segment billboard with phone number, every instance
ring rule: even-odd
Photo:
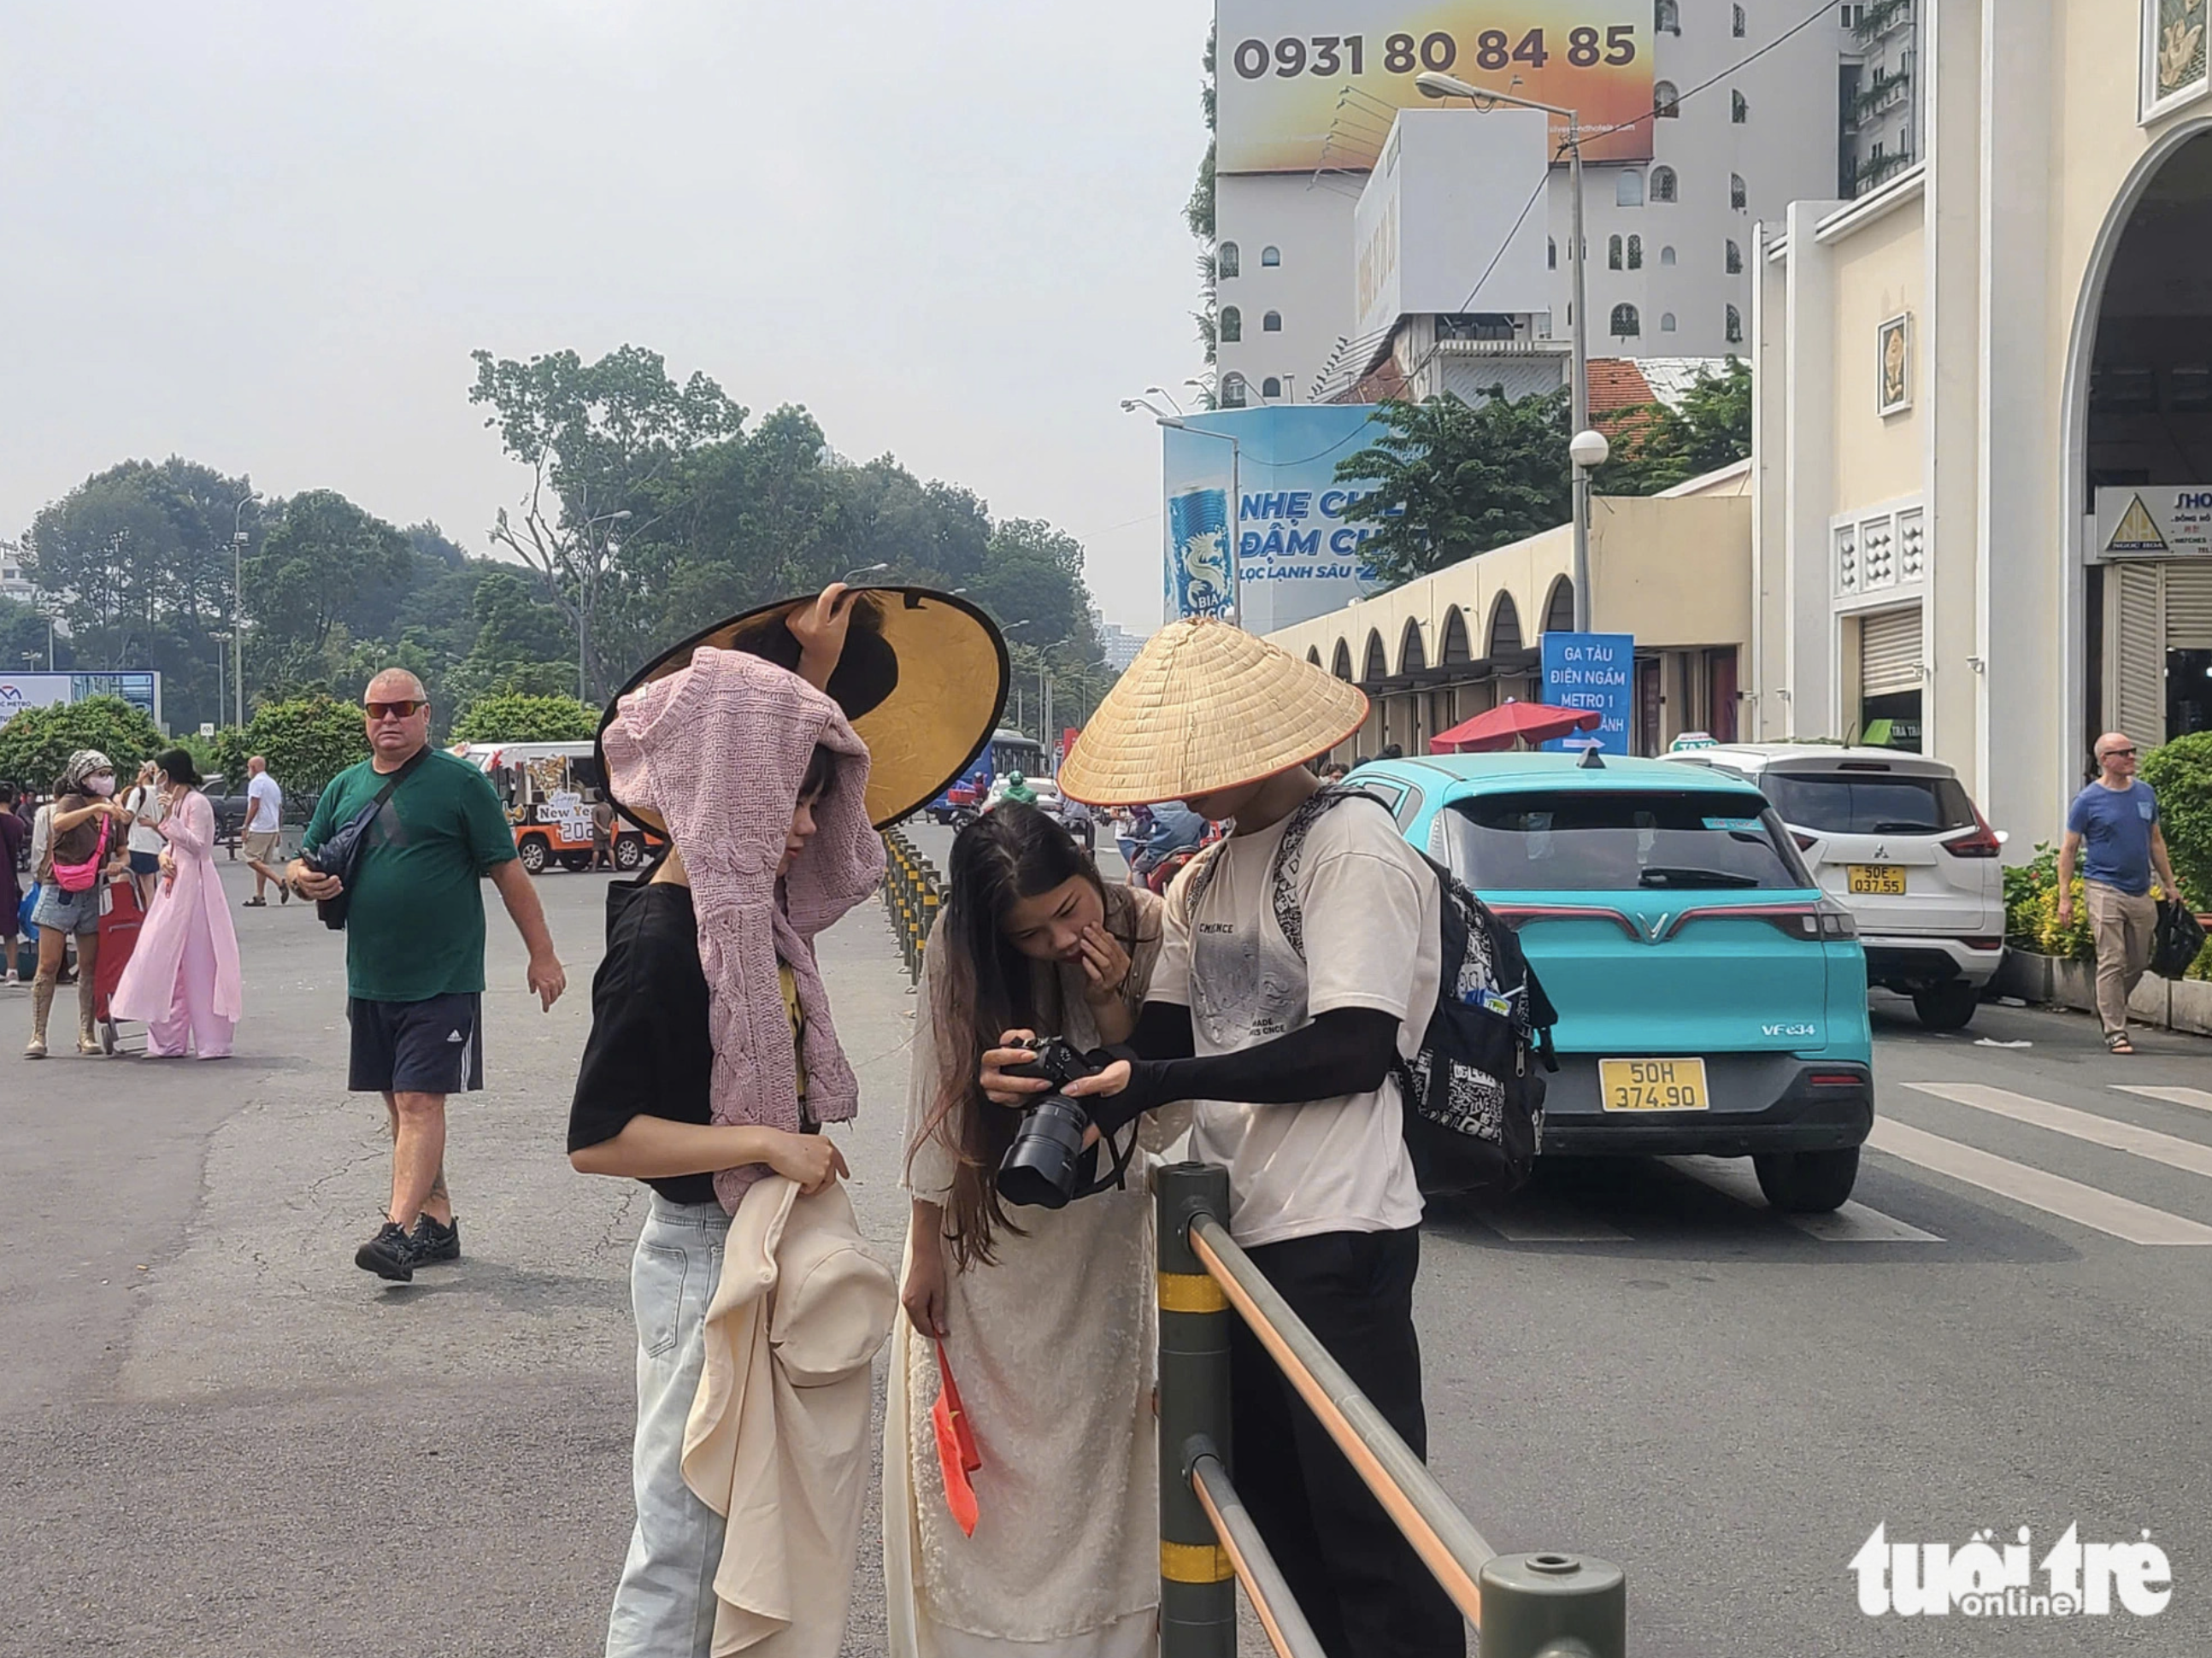
[[[1436,106],[1415,85],[1424,70],[1578,112],[1585,133],[1584,158],[1593,161],[1645,161],[1652,156],[1651,0],[1221,0],[1217,11],[1218,171],[1225,173],[1313,171],[1331,164],[1363,169],[1389,110]],[[1554,141],[1565,137],[1565,118],[1553,117]]]

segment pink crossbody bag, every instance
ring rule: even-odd
[[[94,853],[92,859],[83,863],[70,865],[53,859],[52,866],[56,884],[65,892],[82,892],[94,888],[104,860],[109,826],[104,819],[100,827]]]

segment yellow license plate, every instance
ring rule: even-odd
[[[1848,866],[1848,890],[1852,895],[1903,896],[1906,894],[1905,871],[1902,866],[1884,865],[1852,865]]]
[[[1602,1104],[1607,1112],[1705,1110],[1709,1108],[1705,1063],[1702,1059],[1601,1060],[1599,1064]]]

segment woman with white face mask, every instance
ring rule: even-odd
[[[131,812],[113,798],[116,780],[112,763],[99,750],[85,750],[72,754],[56,787],[50,820],[51,837],[36,872],[41,891],[31,919],[40,930],[38,969],[33,983],[33,1030],[24,1057],[36,1060],[46,1057],[46,1024],[69,937],[77,940],[79,1032],[77,1051],[84,1056],[100,1053],[93,1023],[100,892],[109,863],[120,860]]]

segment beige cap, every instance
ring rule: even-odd
[[[1170,623],[1152,636],[1085,727],[1058,774],[1063,794],[1096,806],[1186,799],[1273,775],[1335,746],[1365,720],[1369,700],[1358,688],[1226,622],[1205,619]]]

